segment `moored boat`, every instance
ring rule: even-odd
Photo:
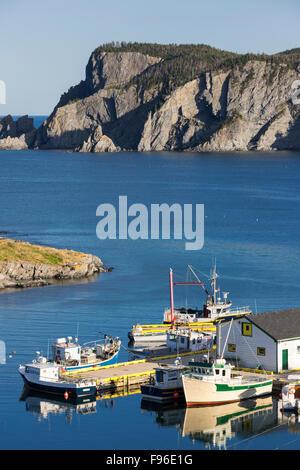
[[[19,372],[23,379],[25,385],[34,390],[51,394],[64,396],[65,400],[69,398],[74,399],[85,396],[96,395],[97,385],[95,380],[81,380],[63,377],[61,366],[48,361],[47,358],[43,357],[38,354],[37,359],[27,364],[19,366]]]
[[[66,338],[58,338],[52,346],[52,362],[59,365],[67,372],[92,369],[117,363],[118,359],[118,355],[120,350],[121,342],[119,338],[114,338],[104,335],[104,339],[102,340],[91,341],[82,345],[78,344],[78,338],[73,338],[70,336]]]
[[[294,382],[290,382],[282,387],[281,395],[282,405],[282,410],[285,411],[292,411],[299,412],[300,410],[300,384],[299,380]]]
[[[194,352],[206,350],[211,350],[214,344],[216,335],[199,331],[193,331],[188,328],[180,328],[176,329],[167,331],[167,346],[171,351],[171,352],[175,351],[179,353],[181,351],[190,352]]]
[[[188,407],[195,406],[200,406],[215,405],[235,402],[264,395],[271,394],[273,383],[272,379],[256,376],[252,376],[232,375],[232,365],[226,363],[225,359],[220,359],[216,359],[212,362],[189,362],[190,371],[182,377],[185,399]]]
[[[192,272],[196,279],[196,282],[173,282],[173,272],[170,268],[170,277],[169,275],[171,304],[170,308],[165,310],[163,318],[164,323],[180,322],[185,324],[196,323],[200,324],[207,322],[213,322],[225,320],[230,320],[231,318],[251,313],[251,309],[247,306],[232,308],[232,302],[228,298],[229,292],[223,292],[223,299],[221,296],[221,292],[216,282],[219,276],[216,271],[216,267],[215,265],[212,271],[209,280],[211,283],[211,291],[207,290],[203,283],[199,278],[192,267],[193,266],[188,265],[189,270]],[[206,301],[202,309],[182,308],[175,308],[173,300],[173,286],[186,285],[201,286],[206,294]]]
[[[173,271],[171,268],[169,274],[170,296],[170,307],[165,310],[163,316],[163,324],[147,325],[138,323],[134,325],[128,333],[128,337],[131,342],[147,341],[148,342],[166,342],[168,329],[178,327],[184,326],[194,331],[200,329],[206,332],[214,332],[216,328],[215,323],[251,313],[251,309],[247,306],[232,308],[232,303],[228,298],[228,292],[223,292],[223,298],[221,298],[220,288],[217,288],[216,282],[218,277],[215,266],[209,279],[211,282],[211,292],[208,291],[195,272],[189,264],[188,268],[196,278],[196,282],[173,282]],[[176,308],[174,305],[174,296],[173,287],[180,286],[187,286],[189,285],[202,287],[206,294],[206,301],[202,308],[186,308],[182,307]]]
[[[173,366],[167,364],[163,364],[159,367],[155,369],[155,380],[154,384],[141,385],[142,399],[162,403],[172,402],[177,400],[184,399],[184,396],[182,382],[182,373],[187,370],[186,366],[181,365],[180,359],[178,358]]]
[[[132,328],[128,335],[130,342],[155,342],[166,343],[167,339],[167,335],[170,329],[171,325],[167,324],[157,325],[145,325],[135,324]],[[216,329],[211,322],[196,323],[192,323],[188,324],[180,322],[174,322],[174,328],[183,328],[191,330],[189,331],[194,331],[215,332]]]

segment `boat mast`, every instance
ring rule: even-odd
[[[212,300],[214,305],[216,302],[216,291],[217,293],[216,286],[216,279],[218,278],[218,274],[216,272],[216,265],[215,263],[213,270],[211,278],[210,277],[212,289]]]
[[[174,304],[173,287],[173,272],[171,267],[170,269],[169,275],[170,291],[170,300],[171,318],[171,329],[175,328],[174,327]]]

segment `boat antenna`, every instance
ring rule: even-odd
[[[255,298],[255,305],[256,315],[257,313],[257,303]]]

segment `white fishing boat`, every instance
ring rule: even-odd
[[[300,410],[300,381],[298,380],[294,382],[290,382],[282,387],[281,395],[282,405],[282,410],[285,411],[292,411],[299,412]],[[291,376],[289,376],[289,381],[291,378]],[[299,380],[299,375],[298,378]]]
[[[65,400],[70,398],[74,399],[85,396],[96,395],[96,380],[71,379],[62,376],[62,367],[57,364],[48,361],[46,357],[43,357],[37,352],[37,358],[30,363],[19,366],[19,372],[24,381],[25,385],[34,390],[51,394],[64,396]]]
[[[218,351],[217,359],[205,362],[197,362],[193,361],[189,363],[190,371],[182,377],[185,399],[188,407],[195,406],[219,405],[220,404],[231,403],[272,393],[273,381],[268,376],[250,375],[236,375],[232,373],[233,366],[227,362],[223,357],[232,324],[232,320],[221,356]]]
[[[188,352],[195,352],[205,350],[211,350],[213,347],[216,335],[199,331],[193,331],[188,328],[180,328],[173,330],[169,330],[167,333],[167,346],[170,350],[172,352],[176,351],[177,352],[183,351]]]
[[[156,342],[165,343],[167,338],[167,331],[169,327],[160,328],[158,324],[157,328],[151,325],[148,330],[146,325],[136,324],[132,326],[131,330],[128,334],[128,337],[131,342]]]
[[[66,338],[58,338],[52,346],[52,362],[61,366],[64,370],[69,372],[83,370],[88,370],[97,367],[101,367],[117,363],[118,359],[118,355],[120,350],[121,342],[119,338],[113,338],[107,335],[104,335],[104,339],[87,342],[82,345],[78,344],[78,339],[70,336]]]
[[[215,405],[235,402],[264,395],[270,394],[272,391],[273,380],[268,378],[253,376],[232,375],[232,366],[223,359],[216,359],[213,363],[193,362],[189,362],[190,372],[182,377],[185,399],[188,406]]]

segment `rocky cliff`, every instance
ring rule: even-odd
[[[163,46],[155,45],[123,44],[103,46],[93,52],[86,69],[86,79],[63,95],[52,113],[37,132],[30,146],[37,148],[50,148],[69,149],[85,152],[113,152],[123,150],[154,151],[241,151],[300,150],[300,105],[293,103],[293,83],[300,78],[300,49],[293,50],[271,56],[240,55],[217,50],[206,46]]]
[[[26,242],[4,238],[0,238],[0,289],[6,288],[31,287],[43,286],[55,283],[59,281],[70,281],[79,282],[80,280],[87,279],[98,273],[107,271],[104,267],[102,261],[96,256],[70,250],[60,250],[49,247],[44,247],[37,245],[33,245]]]
[[[0,149],[17,150],[22,150],[30,148],[34,143],[36,134],[36,130],[33,124],[33,119],[28,117],[27,115],[21,117],[15,122],[11,115],[8,115],[0,120]]]

